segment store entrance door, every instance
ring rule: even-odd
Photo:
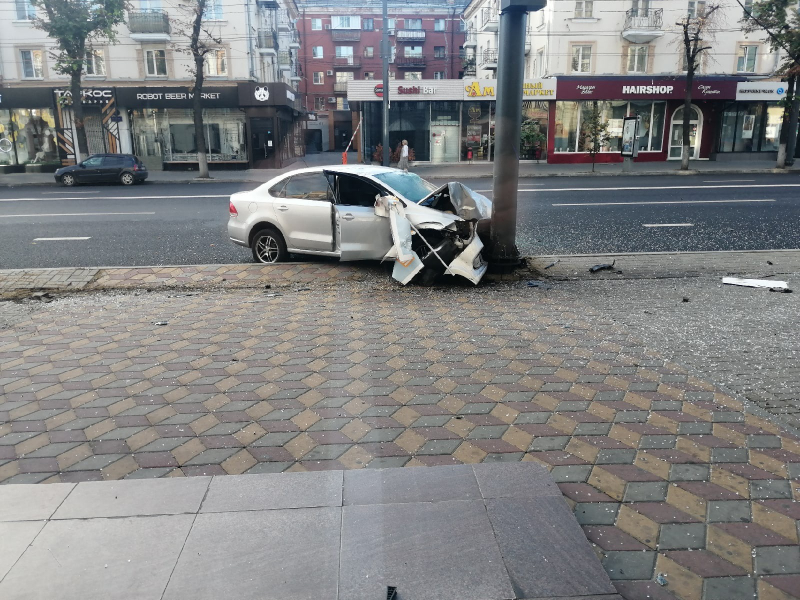
[[[684,110],[682,106],[673,113],[670,135],[669,160],[680,160],[682,155],[683,137],[683,118]],[[690,134],[689,144],[691,148],[690,160],[699,159],[699,152],[702,129],[702,113],[694,106],[691,107]]]
[[[276,139],[274,123],[274,119],[270,118],[250,118],[250,125],[251,151],[251,162],[252,168],[276,168]]]
[[[431,128],[431,146],[432,162],[436,163],[457,162],[460,143],[460,129],[457,124],[451,125],[445,125],[433,124]]]

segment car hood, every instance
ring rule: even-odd
[[[449,182],[436,190],[421,200],[417,204],[424,207],[428,205],[436,196],[444,192],[448,193],[451,202],[456,210],[456,214],[464,220],[479,220],[491,218],[492,210],[492,202],[486,197],[476,192],[463,184],[459,182]]]

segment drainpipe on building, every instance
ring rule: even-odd
[[[254,56],[253,51],[252,36],[251,13],[250,0],[247,0],[246,5],[247,47],[247,51],[250,68],[250,80],[256,82]]]

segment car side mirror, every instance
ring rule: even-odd
[[[78,166],[81,168],[86,168],[85,164],[84,163],[80,163]]]

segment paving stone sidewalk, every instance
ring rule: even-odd
[[[268,293],[238,290],[207,292],[190,296],[103,294],[58,299],[0,334],[0,481],[8,483],[70,482],[109,479],[413,466],[502,461],[537,461],[547,466],[624,598],[783,599],[800,597],[800,503],[800,437],[784,431],[760,412],[667,361],[582,302],[533,294],[519,285],[472,288],[396,288],[382,279]]]

